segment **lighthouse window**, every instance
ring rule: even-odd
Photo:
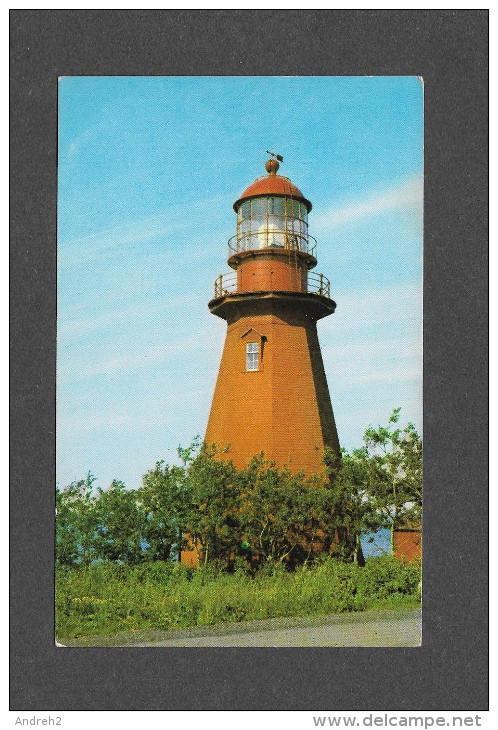
[[[286,201],[287,207],[287,215],[292,218],[293,217],[299,217],[299,204],[298,202],[288,198]]]
[[[255,342],[247,343],[246,348],[246,371],[257,371],[259,368],[259,343]]]
[[[267,212],[267,198],[258,198],[252,200],[252,217],[261,216],[266,216]]]
[[[269,213],[274,215],[285,216],[285,198],[269,197]]]
[[[277,216],[269,216],[268,219],[268,229],[271,230],[283,230],[285,223],[282,218],[281,218]]]
[[[287,221],[287,227],[290,232],[297,234],[299,234],[300,230],[300,227],[299,220],[293,218],[289,218]]]
[[[250,222],[249,220],[245,220],[240,223],[239,230],[240,234],[248,234],[250,231]]]
[[[287,199],[287,213],[288,217],[298,219],[307,220],[307,211],[306,206],[298,201],[291,199]]]
[[[245,219],[250,217],[250,201],[245,201],[247,202],[242,203],[240,207],[239,208],[239,215],[240,219]]]

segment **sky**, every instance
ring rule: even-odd
[[[158,460],[177,463],[177,446],[188,446],[196,435],[204,436],[227,325],[207,310],[216,276],[229,270],[227,241],[235,232],[236,222],[232,204],[255,178],[265,174],[266,149],[284,156],[279,173],[290,178],[313,204],[308,227],[318,242],[316,271],[329,277],[337,311],[317,325],[340,443],[349,450],[361,446],[366,426],[386,424],[392,409],[401,406],[401,424],[412,422],[422,432],[422,207],[423,185],[423,85],[417,77],[62,77],[59,84],[58,307],[57,419],[57,483],[61,487],[92,473],[102,489],[118,478],[135,489]]]

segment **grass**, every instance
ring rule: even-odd
[[[281,568],[262,570],[253,578],[241,571],[231,574],[216,571],[209,567],[193,570],[177,564],[160,562],[131,566],[104,563],[83,567],[58,570],[56,578],[56,636],[61,643],[72,638],[154,631],[168,631],[193,627],[208,627],[217,624],[285,617],[313,616],[371,609],[409,608],[420,604],[420,566],[416,563],[405,564],[393,558],[370,558],[364,568],[327,558],[314,567],[303,567],[290,574]]]

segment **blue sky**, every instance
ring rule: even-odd
[[[255,178],[265,173],[266,149],[274,149],[285,157],[280,173],[289,177],[314,204],[309,218],[310,232],[318,241],[318,268],[330,279],[337,312],[317,324],[341,446],[360,447],[366,426],[385,423],[392,409],[401,405],[401,419],[422,428],[422,251],[423,87],[417,77],[63,77],[59,83],[59,147],[57,481],[61,487],[92,472],[104,488],[116,477],[132,488],[141,485],[141,476],[159,460],[176,461],[176,447],[204,434],[227,325],[207,310],[216,275],[227,271],[227,240],[236,232],[232,203]]]

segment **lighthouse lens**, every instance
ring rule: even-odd
[[[284,218],[279,217],[275,216],[269,216],[268,219],[268,229],[271,230],[278,230],[283,231],[284,229]]]

